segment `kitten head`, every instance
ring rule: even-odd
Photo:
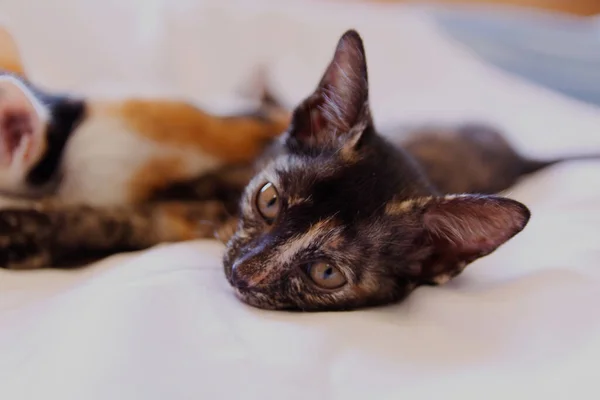
[[[84,110],[83,102],[65,96],[48,94],[31,84],[26,78],[23,64],[15,42],[9,33],[0,27],[0,192],[18,195],[33,195],[49,187],[58,169],[62,151],[66,141],[78,120],[83,116]]]
[[[225,275],[239,298],[253,306],[272,309],[337,310],[388,303],[402,298],[419,285],[441,283],[459,274],[467,264],[490,253],[524,228],[529,218],[529,211],[521,203],[501,197],[472,195],[438,196],[409,156],[391,145],[375,132],[369,111],[367,70],[362,40],[355,31],[348,31],[339,41],[335,54],[316,90],[295,109],[289,129],[259,164],[259,172],[249,183],[241,200],[239,225],[228,243],[224,261]]]

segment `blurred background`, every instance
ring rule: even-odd
[[[564,152],[568,134],[575,129],[587,131],[588,115],[596,115],[600,100],[600,0],[440,0],[436,1],[384,0],[66,0],[1,0],[0,17],[19,43],[30,76],[37,84],[57,90],[99,95],[153,95],[185,97],[215,111],[228,110],[244,102],[239,94],[259,67],[267,67],[269,83],[284,103],[292,107],[313,89],[330,57],[338,37],[349,28],[356,28],[363,37],[367,51],[372,107],[379,126],[417,120],[447,120],[482,119],[507,130],[523,148],[539,151]],[[530,139],[549,131],[543,141]]]
[[[467,46],[483,59],[503,69],[583,101],[600,105],[600,0],[440,0],[436,1],[384,0],[371,0],[372,3],[393,4],[427,4],[431,14],[446,33]]]
[[[505,5],[523,7],[562,12],[578,15],[591,15],[600,13],[600,3],[596,0],[509,0],[438,0],[437,3],[441,4],[478,5]],[[410,0],[372,0],[373,2],[388,3],[393,3],[410,2]]]
[[[202,42],[220,40],[228,36],[229,43],[218,42],[219,46],[227,45],[238,36],[257,37],[256,28],[250,21],[260,8],[275,17],[268,25],[271,33],[294,30],[294,24],[286,26],[284,19],[303,20],[309,23],[330,18],[333,26],[348,11],[347,25],[369,25],[369,20],[382,19],[379,15],[370,18],[368,11],[357,20],[350,10],[378,10],[389,15],[416,8],[426,13],[429,20],[451,40],[458,42],[478,58],[505,71],[587,103],[600,105],[600,15],[599,0],[350,0],[213,1],[201,0],[109,0],[101,2],[89,0],[57,0],[39,1],[3,0],[0,13],[22,44],[25,55],[31,59],[30,68],[50,84],[65,89],[80,89],[91,84],[92,78],[102,79],[104,74],[115,67],[102,66],[95,56],[78,60],[79,73],[72,73],[70,78],[61,75],[56,69],[64,71],[70,67],[54,63],[53,57],[64,57],[67,50],[78,51],[82,54],[105,52],[107,63],[113,55],[118,57],[123,65],[119,74],[129,84],[139,83],[146,73],[124,59],[145,59],[151,47],[166,46],[170,38],[177,36],[179,47],[189,45],[178,35],[185,35],[185,25],[191,25],[193,18],[207,29],[198,28],[188,34],[211,31],[212,35],[193,38]],[[269,35],[254,42],[253,47],[272,46]],[[131,77],[124,70],[128,65],[138,70],[136,76]],[[230,24],[222,17],[237,14],[236,21]],[[266,55],[267,51],[254,49],[253,53]],[[58,52],[54,47],[59,43],[63,46]],[[173,56],[174,49],[165,49]],[[164,68],[164,74],[170,73],[169,68]],[[245,53],[251,52],[245,43]],[[217,20],[208,17],[212,12]],[[228,66],[220,70],[226,74]],[[174,63],[184,63],[180,58]],[[266,58],[274,59],[273,53]],[[136,47],[134,53],[129,46]]]

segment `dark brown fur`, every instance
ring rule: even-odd
[[[411,130],[404,135],[396,131],[394,136],[398,138],[396,143],[412,155],[421,166],[428,178],[437,189],[443,193],[470,193],[491,194],[500,192],[516,184],[522,177],[561,162],[579,160],[600,159],[600,155],[595,154],[567,157],[550,160],[535,160],[527,158],[518,153],[499,131],[483,124],[467,124],[453,127],[424,127]]]

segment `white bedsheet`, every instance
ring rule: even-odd
[[[584,162],[559,165],[523,181],[508,194],[528,204],[534,215],[525,231],[498,251],[470,266],[463,275],[443,287],[419,289],[402,304],[357,312],[312,314],[268,312],[247,307],[233,297],[219,267],[223,246],[210,241],[165,245],[140,253],[115,256],[87,268],[74,271],[47,270],[28,272],[0,271],[0,399],[267,399],[274,398],[297,399],[504,399],[510,397],[556,399],[598,399],[600,393],[600,162]],[[285,99],[292,103],[311,91],[333,51],[338,36],[348,27],[358,28],[365,40],[376,124],[383,127],[396,122],[473,118],[500,124],[523,151],[540,156],[600,150],[600,111],[489,69],[440,35],[416,10],[298,3],[292,0],[257,4],[175,0],[42,1],[2,0],[1,14],[19,40],[32,77],[45,86],[88,93],[160,93],[187,96],[209,105],[231,97],[256,63],[267,60]]]

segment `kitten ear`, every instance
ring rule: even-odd
[[[9,72],[23,76],[25,76],[25,70],[23,66],[18,48],[14,39],[10,33],[4,28],[0,26],[0,69]]]
[[[514,200],[497,196],[459,195],[424,200],[418,205],[422,226],[424,230],[423,243],[431,250],[415,271],[417,282],[424,284],[442,284],[460,273],[470,263],[491,253],[525,228],[530,218],[530,212],[526,206]]]
[[[363,132],[370,122],[368,102],[368,83],[365,53],[362,40],[359,34],[353,30],[348,30],[339,41],[332,60],[326,70],[315,92],[294,110],[290,131],[290,137],[293,141],[310,148],[316,148],[331,147],[335,149],[342,147],[353,147],[359,140]]]

